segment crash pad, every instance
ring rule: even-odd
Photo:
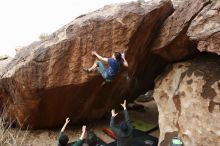
[[[114,139],[104,132],[100,130],[95,130],[94,132],[98,138],[106,144],[107,144],[111,143],[115,141],[115,139]]]
[[[159,126],[157,124],[153,124],[139,120],[136,121],[133,121],[132,124],[133,128],[139,130],[143,132],[148,132],[153,130]]]

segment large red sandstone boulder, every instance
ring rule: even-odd
[[[199,42],[198,43],[198,50],[202,52],[205,51],[215,53],[219,55],[220,55],[220,1],[218,0],[217,1],[213,0],[213,2],[208,5],[198,14],[196,18],[192,21],[187,34],[190,38],[191,40]]]
[[[209,0],[187,0],[185,1],[177,4],[181,4],[175,8],[177,9],[174,12],[163,24],[155,38],[155,41],[153,42],[152,49],[153,52],[160,55],[164,58],[169,61],[177,61],[183,59],[192,55],[196,52],[196,43],[190,40],[186,33],[190,24],[190,23],[204,7],[208,4]]]
[[[158,81],[157,79],[155,90],[153,95],[158,106],[159,114],[160,137],[159,142],[159,146],[169,146],[169,143],[172,137],[179,136],[182,140],[186,146],[195,146],[204,145],[219,146],[220,144],[220,99],[220,57],[216,55],[207,55],[198,57],[190,61],[178,63],[174,64]]]
[[[6,109],[8,112],[8,116],[17,122],[21,126],[29,125],[33,128],[53,127],[62,125],[66,117],[70,117],[73,124],[82,121],[90,121],[100,118],[123,100],[122,97],[132,97],[140,93],[141,89],[133,88],[137,85],[149,86],[153,87],[153,80],[164,64],[159,57],[149,54],[147,47],[151,40],[153,35],[164,20],[169,16],[173,9],[170,0],[164,0],[157,3],[132,2],[130,3],[107,6],[94,12],[81,16],[57,31],[50,35],[48,39],[40,42],[35,42],[29,46],[25,47],[17,53],[12,62],[6,67],[0,80],[0,96],[7,104]],[[114,51],[122,51],[128,49],[126,56],[129,63],[129,67],[124,77],[123,69],[116,80],[114,80],[112,84],[101,87],[102,79],[98,73],[87,74],[81,70],[84,67],[90,67],[96,59],[91,54],[91,50],[96,50],[100,54],[107,57],[111,55]],[[146,68],[152,69],[148,73]],[[146,78],[142,76],[148,74]],[[144,65],[139,65],[144,62]]]

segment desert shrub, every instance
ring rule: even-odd
[[[6,115],[2,113],[0,117],[0,146],[25,146],[29,145],[27,143],[27,139],[28,133],[29,135],[28,129],[24,130],[23,130],[16,128],[12,128],[12,123],[13,125],[14,121],[6,120],[3,115]]]
[[[39,40],[44,41],[48,39],[49,37],[50,36],[46,33],[41,33],[39,36]]]

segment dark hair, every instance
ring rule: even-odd
[[[122,56],[121,53],[117,52],[115,52],[114,55],[118,63],[119,62],[122,60]]]
[[[97,143],[97,136],[93,133],[95,132],[89,131],[87,135],[86,142],[89,146],[95,146]]]
[[[120,123],[120,130],[123,132],[127,132],[128,130],[128,124],[124,121]]]
[[[68,136],[64,134],[62,134],[59,139],[59,146],[66,146],[69,140]]]

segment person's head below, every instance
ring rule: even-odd
[[[93,133],[95,132],[89,131],[87,134],[85,141],[85,143],[81,146],[95,146],[97,143],[97,136]],[[69,139],[67,135],[63,134],[59,139],[59,146],[67,146]]]
[[[66,146],[68,143],[69,139],[67,135],[64,134],[60,136],[62,137],[59,138],[59,146]]]
[[[121,62],[122,58],[122,57],[121,53],[117,52],[114,52],[112,56],[117,62]]]
[[[122,132],[127,133],[128,131],[128,124],[124,121],[120,123],[120,129]]]
[[[85,138],[86,145],[84,146],[95,146],[97,143],[97,136],[93,133],[95,132],[90,131],[87,133],[86,140]]]

